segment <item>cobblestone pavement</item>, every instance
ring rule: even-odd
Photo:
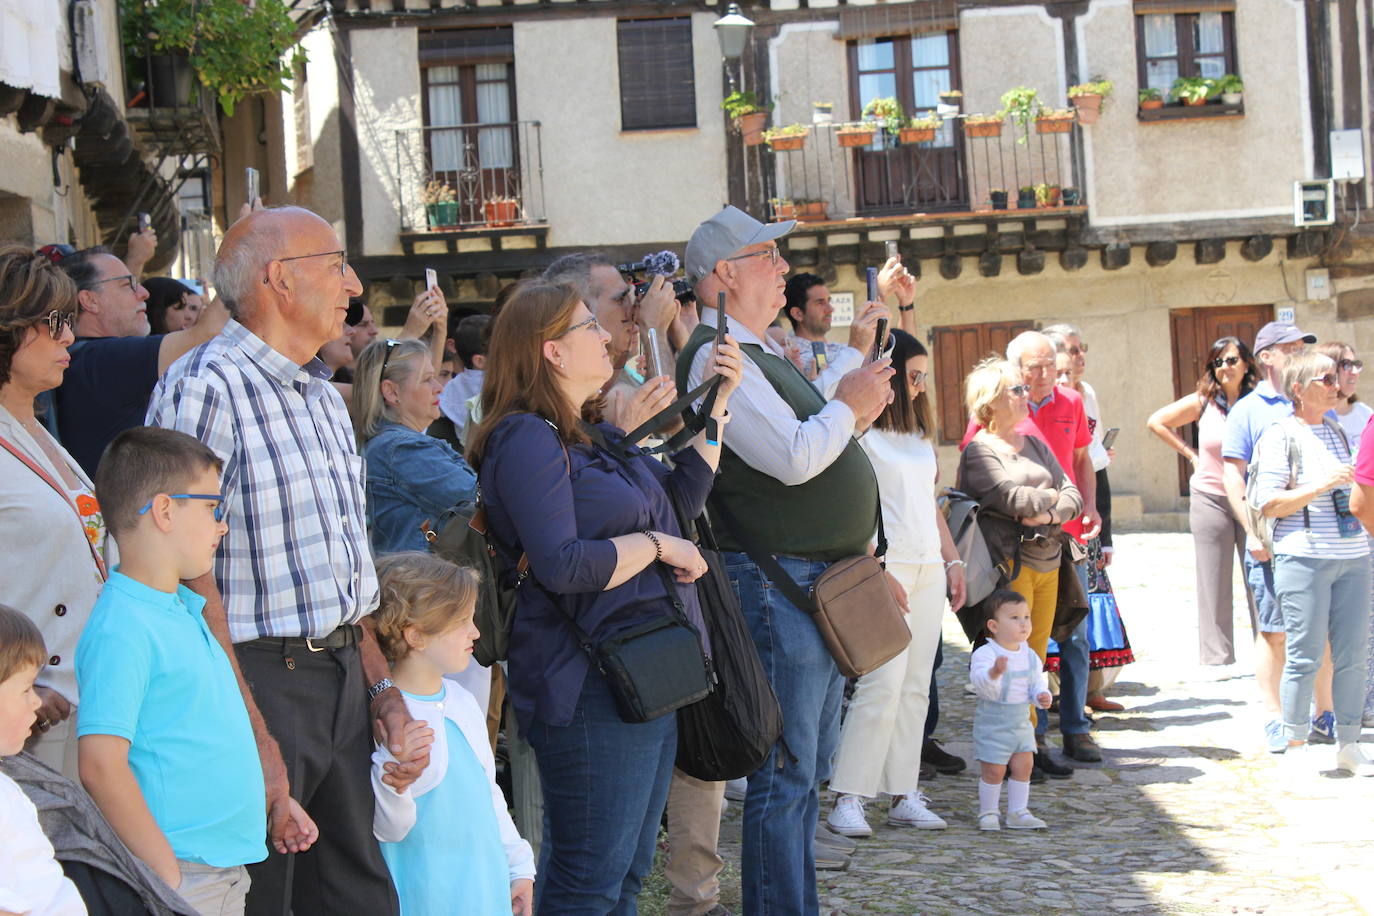
[[[1245,606],[1237,601],[1236,633],[1245,634],[1238,664],[1224,670],[1198,667],[1192,547],[1190,534],[1117,535],[1117,560],[1110,573],[1138,661],[1124,669],[1112,693],[1126,711],[1096,714],[1095,734],[1105,753],[1102,765],[1075,764],[1074,779],[1032,786],[1031,809],[1050,824],[1046,832],[981,833],[976,829],[976,767],[956,776],[941,776],[923,786],[933,810],[950,822],[947,831],[923,831],[885,826],[886,799],[868,805],[875,836],[861,841],[848,871],[821,873],[822,912],[849,915],[871,913],[1177,913],[1356,914],[1374,910],[1374,780],[1334,773],[1334,748],[1315,747],[1304,755],[1273,757],[1262,748],[1263,713],[1256,707]],[[962,690],[969,651],[952,615],[945,626],[945,660],[941,675],[941,737],[947,749],[966,758],[971,754],[971,697]],[[739,804],[732,804],[722,829],[722,854],[732,863],[724,878],[723,901],[738,911]],[[831,806],[828,792],[822,803],[822,818]]]

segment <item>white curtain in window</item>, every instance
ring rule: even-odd
[[[510,121],[509,86],[506,80],[507,64],[479,64],[476,68],[477,119],[480,124],[502,123]],[[512,128],[497,129],[480,129],[478,144],[480,161],[483,168],[509,168],[513,166]]]
[[[433,67],[428,70],[428,87],[429,127],[442,128],[463,123],[462,100],[457,67]],[[430,131],[430,146],[433,171],[456,171],[463,167],[461,130],[434,129]]]
[[[888,38],[880,39],[862,39],[857,44],[858,70],[873,70],[890,69],[894,67],[894,48],[892,39]]]
[[[1223,13],[1199,13],[1195,21],[1195,42],[1197,54],[1218,54],[1224,52]]]
[[[1144,43],[1147,58],[1160,58],[1147,61],[1147,85],[1166,94],[1179,74],[1177,56],[1178,52],[1175,19],[1173,15],[1150,15],[1144,17]]]

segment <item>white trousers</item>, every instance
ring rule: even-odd
[[[911,642],[905,651],[858,680],[841,732],[830,784],[834,792],[871,798],[880,793],[904,795],[916,792],[929,698],[929,687],[936,651],[941,635],[941,619],[947,604],[945,575],[942,563],[914,564],[889,563],[888,570],[907,588]]]

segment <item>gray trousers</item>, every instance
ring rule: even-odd
[[[1235,518],[1226,497],[1191,490],[1189,513],[1190,528],[1194,538],[1200,663],[1206,665],[1227,665],[1235,662],[1233,623],[1233,555],[1244,569],[1245,533],[1242,523]],[[1245,592],[1253,632],[1257,632],[1258,620],[1254,599],[1247,587]]]

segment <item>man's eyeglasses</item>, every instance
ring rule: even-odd
[[[132,273],[108,278],[92,282],[91,286],[97,286],[106,283],[120,281],[126,282],[131,292],[137,293],[138,283],[134,275]]]
[[[1337,364],[1339,370],[1344,371],[1350,371],[1359,372],[1363,370],[1364,366],[1362,360],[1356,359],[1340,359]]]
[[[51,335],[54,340],[60,340],[66,328],[74,329],[75,315],[64,311],[54,309],[42,320],[46,323]]]
[[[927,379],[927,372],[918,370],[912,370],[908,372],[908,378],[912,387],[918,387]]]
[[[776,245],[762,250],[725,258],[726,261],[732,261],[750,258],[764,255],[768,256],[772,265],[776,265],[778,261],[780,253]]]
[[[1312,381],[1320,383],[1329,388],[1336,388],[1339,384],[1339,378],[1335,375],[1329,373],[1321,376],[1314,377]]]
[[[344,249],[326,252],[272,259],[273,261],[286,262],[297,260],[336,256],[339,257],[338,269],[341,277],[347,277],[348,263]],[[269,276],[264,275],[263,281],[264,285],[270,284]]]
[[[1238,364],[1243,360],[1238,356],[1231,356],[1227,357],[1219,357],[1213,360],[1211,364],[1214,369],[1219,369],[1224,366],[1228,367],[1232,367]]]
[[[603,329],[597,320],[594,316],[570,326],[561,336],[566,336],[583,328],[589,327],[594,329],[599,335]]]
[[[1022,384],[1009,386],[1007,390],[1015,397],[1028,397],[1030,390],[1030,386]]]
[[[227,509],[220,494],[202,494],[184,493],[182,494],[165,494],[171,499],[193,499],[215,501],[219,504],[213,508],[214,521],[221,522],[227,514]],[[153,500],[149,500],[136,514],[144,515],[152,508]]]

